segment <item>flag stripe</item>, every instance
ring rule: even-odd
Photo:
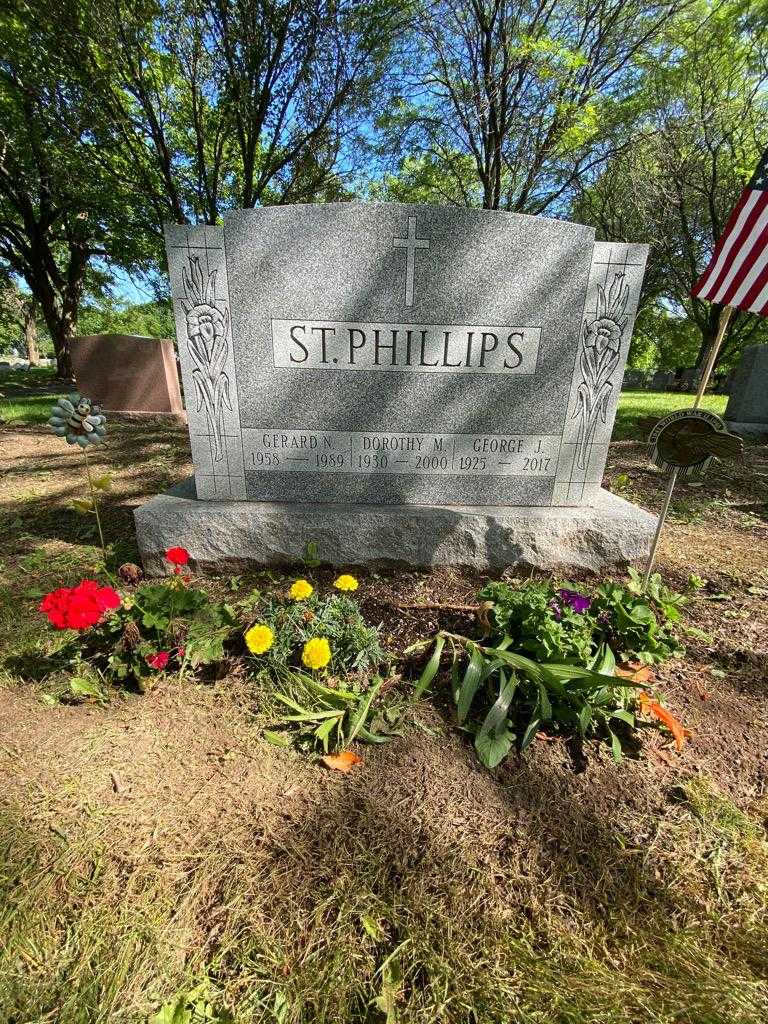
[[[711,300],[711,291],[718,282],[722,271],[727,267],[727,259],[752,209],[757,202],[758,196],[756,192],[745,191],[733,211],[715,248],[712,261],[693,289],[693,294],[703,298]]]
[[[760,252],[758,242],[768,229],[768,193],[757,192],[758,201],[753,209],[749,219],[751,227],[745,226],[738,241],[738,249],[735,253],[730,266],[715,294],[713,301],[717,303],[727,303],[738,292],[743,281],[748,274],[754,258]]]
[[[768,284],[768,245],[755,265],[755,275],[749,275],[752,279],[743,296],[735,295],[733,301],[742,307],[749,309],[756,312],[760,312],[761,304],[759,300],[761,295],[765,291]],[[762,305],[766,305],[764,297]]]
[[[691,294],[718,305],[747,310],[764,316],[768,315],[768,149],[763,154],[753,175],[740,197],[715,245],[709,264],[693,288]]]
[[[738,285],[731,289],[731,297],[733,301],[738,302],[747,301],[753,288],[757,281],[763,268],[768,262],[768,248],[761,246],[758,238],[755,247],[756,258],[749,265],[745,264],[741,270],[747,272],[738,274],[741,280]],[[768,238],[768,201],[766,207],[766,227],[762,233],[763,242]]]
[[[768,315],[768,272],[764,280],[764,286],[761,293],[757,297],[755,301],[749,306],[743,307],[748,310],[764,316]]]

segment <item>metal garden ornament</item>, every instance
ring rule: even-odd
[[[729,432],[723,420],[718,416],[697,407],[703,393],[701,386],[694,407],[673,412],[656,423],[649,437],[649,459],[661,469],[669,473],[664,499],[644,576],[644,590],[648,585],[662,531],[668,514],[674,488],[679,475],[685,477],[702,476],[709,466],[713,458],[740,458],[743,454],[743,439]]]
[[[91,399],[74,393],[60,398],[52,408],[48,423],[53,433],[64,438],[69,445],[77,445],[85,450],[89,445],[94,445],[102,442],[106,433],[106,418],[101,412],[100,406],[94,404]]]
[[[99,406],[90,399],[75,392],[65,397],[59,398],[52,408],[48,423],[51,430],[54,434],[65,439],[68,444],[79,447],[82,451],[85,463],[91,499],[77,499],[72,503],[75,510],[94,514],[105,564],[107,559],[106,547],[100,518],[97,492],[108,489],[110,485],[109,474],[94,481],[88,457],[88,449],[103,442],[106,434],[106,419]]]

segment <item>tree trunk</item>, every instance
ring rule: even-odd
[[[78,252],[76,263],[74,254],[71,258],[66,287],[55,289],[46,279],[46,285],[37,296],[44,319],[53,343],[57,366],[56,377],[68,381],[74,380],[74,371],[71,355],[72,342],[76,334],[78,304],[81,295],[87,259]]]
[[[29,362],[30,366],[37,366],[40,362],[40,358],[37,337],[37,327],[34,309],[30,303],[29,307],[25,313],[23,326],[26,355]]]
[[[695,364],[697,370],[702,371],[705,367],[710,350],[716,339],[718,331],[720,315],[724,307],[720,305],[712,305],[710,308],[704,324],[700,326],[702,338]],[[724,344],[729,335],[732,325],[729,325],[724,340]]]
[[[56,377],[62,380],[69,381],[74,380],[74,371],[71,356],[71,342],[74,335],[68,332],[63,328],[58,332],[58,336],[52,335],[54,346],[57,366]]]

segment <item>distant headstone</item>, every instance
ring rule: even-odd
[[[649,389],[655,391],[666,391],[671,389],[675,382],[676,376],[674,371],[662,370],[657,370],[652,377],[649,385]]]
[[[677,377],[677,384],[678,390],[686,393],[695,392],[698,388],[701,377],[701,372],[698,367],[683,368]]]
[[[736,371],[733,369],[726,373],[717,375],[715,379],[716,383],[714,389],[715,393],[720,394],[729,395],[735,375]]]
[[[768,345],[754,345],[746,348],[731,380],[729,398],[724,417],[730,429],[746,436],[758,438],[768,435]]]
[[[645,387],[648,381],[648,374],[646,370],[630,368],[625,371],[622,387],[626,389],[640,389]]]
[[[323,560],[348,564],[381,562],[497,564],[597,564],[641,556],[647,548],[654,518],[600,488],[647,255],[645,245],[595,242],[593,229],[561,221],[498,212],[395,204],[332,204],[235,211],[222,226],[168,226],[166,239],[195,474],[195,489],[159,497],[136,512],[140,545],[150,563],[161,550],[173,520],[175,543],[184,543],[202,563],[229,557],[271,562],[295,559],[310,540]]]
[[[176,360],[172,340],[145,338],[126,335],[104,334],[76,338],[72,346],[72,361],[79,390],[93,398],[104,410],[121,413],[183,416],[183,409]]]

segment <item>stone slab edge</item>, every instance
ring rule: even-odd
[[[647,556],[657,521],[656,516],[602,489],[594,507],[505,507],[361,506],[331,504],[297,504],[196,500],[192,478],[134,509],[138,546],[146,573],[160,576],[169,570],[162,556],[167,547],[181,545],[189,550],[196,569],[201,571],[249,565],[279,566],[298,563],[310,541],[316,545],[318,557],[324,564],[367,567],[456,565],[480,569],[500,569],[510,565],[548,569],[563,567],[597,570],[605,566],[619,566]]]
[[[745,440],[762,441],[768,439],[768,422],[755,422],[726,420],[726,425],[731,432],[742,436]]]

